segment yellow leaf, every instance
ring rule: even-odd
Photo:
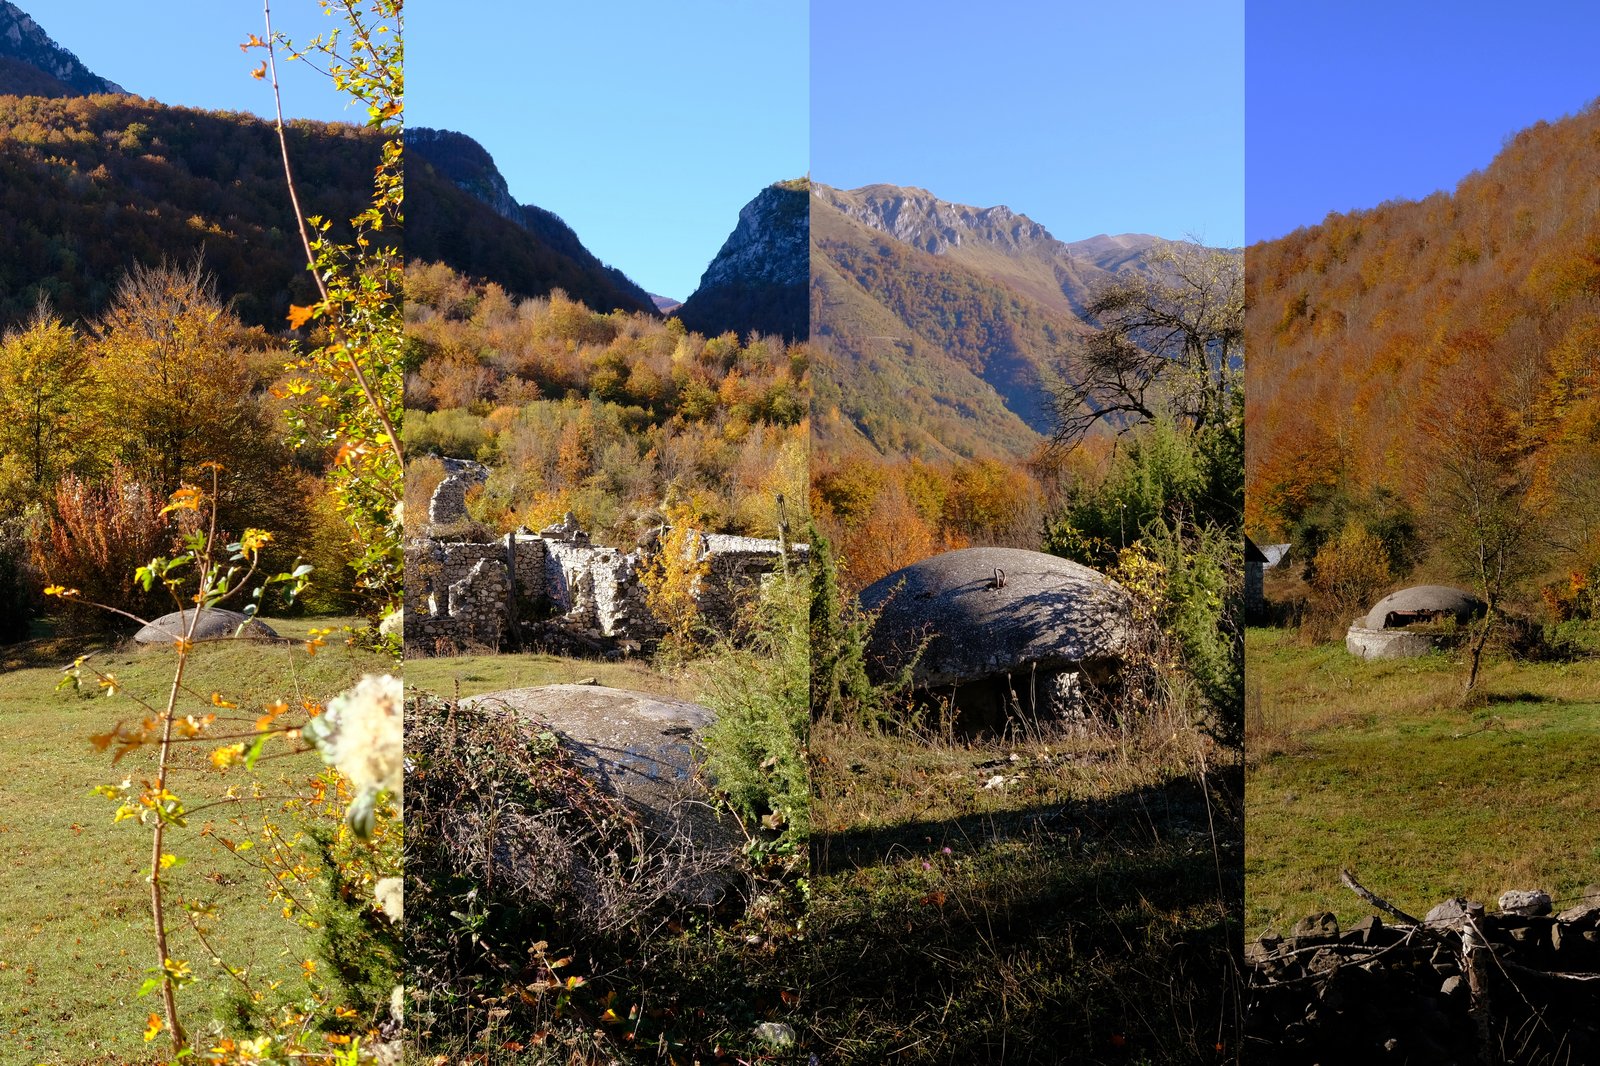
[[[316,310],[315,306],[303,306],[291,304],[290,311],[287,317],[292,329],[302,328],[314,315]]]
[[[252,78],[258,80],[262,80],[266,77],[267,64],[264,60],[260,66],[251,71]]]
[[[214,706],[229,709],[237,708],[238,705],[223,698],[219,692],[214,691],[211,695],[211,700]]]
[[[144,1040],[147,1042],[153,1041],[164,1029],[164,1024],[160,1015],[151,1012],[148,1017],[147,1029],[144,1034]]]
[[[217,769],[223,770],[243,760],[245,745],[242,741],[234,744],[219,748],[211,753],[210,760]]]
[[[163,514],[176,510],[199,510],[203,496],[198,489],[186,486],[180,488],[170,496],[168,505],[161,510]]]

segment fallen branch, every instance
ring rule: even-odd
[[[1340,882],[1370,904],[1401,921],[1414,926],[1422,927],[1424,922],[1408,914],[1370,891],[1360,884],[1348,869],[1341,869]]]

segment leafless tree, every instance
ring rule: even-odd
[[[1191,241],[1165,243],[1150,254],[1151,272],[1114,281],[1097,293],[1085,311],[1097,327],[1065,353],[1056,369],[1060,382],[1053,398],[1056,443],[1071,447],[1102,420],[1122,431],[1167,409],[1193,431],[1225,418],[1228,404],[1242,377],[1244,305],[1242,257],[1236,252],[1209,248]]]

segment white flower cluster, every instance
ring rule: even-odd
[[[374,887],[374,897],[383,913],[393,922],[398,924],[403,921],[403,879],[396,877],[380,879]]]
[[[357,685],[329,701],[325,711],[308,725],[304,734],[316,744],[325,762],[335,767],[350,781],[357,794],[346,817],[360,836],[370,836],[373,823],[373,808],[379,791],[389,791],[398,804],[403,797],[403,681],[388,674],[364,676]]]

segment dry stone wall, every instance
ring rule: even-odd
[[[1446,900],[1421,919],[1387,921],[1373,914],[1344,929],[1330,912],[1304,917],[1287,935],[1267,934],[1246,946],[1249,979],[1246,1030],[1249,1062],[1276,1065],[1380,1062],[1469,1066],[1481,1062],[1600,1062],[1600,1014],[1595,1011],[1600,980],[1600,886],[1592,886],[1557,914],[1548,895],[1540,891],[1507,892],[1494,912],[1471,900]]]

